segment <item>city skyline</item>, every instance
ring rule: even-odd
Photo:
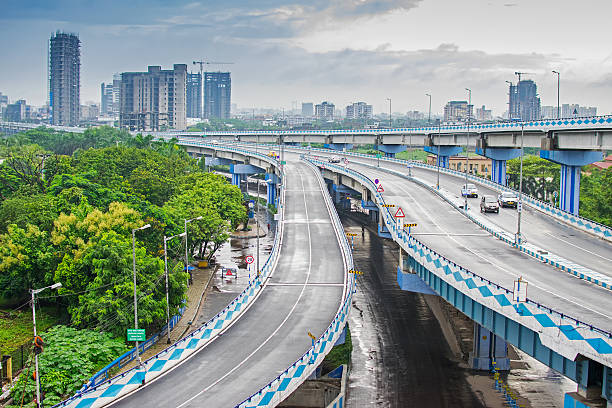
[[[240,107],[253,106],[289,107],[294,100],[313,101],[329,100],[338,106],[345,106],[357,100],[366,100],[377,114],[388,110],[387,98],[393,99],[393,112],[426,111],[428,101],[425,93],[432,93],[432,113],[440,114],[447,101],[466,99],[464,87],[472,88],[474,106],[486,105],[498,116],[507,110],[507,80],[516,82],[515,70],[535,73],[524,77],[536,82],[543,105],[556,105],[556,77],[551,73],[552,69],[561,71],[561,103],[576,103],[586,106],[598,106],[600,115],[612,112],[612,102],[607,97],[612,89],[612,56],[597,28],[612,6],[604,1],[592,1],[585,7],[546,0],[533,4],[521,0],[505,3],[478,0],[463,6],[439,0],[368,1],[356,3],[324,2],[234,2],[231,6],[184,1],[166,2],[135,2],[119,13],[119,2],[84,7],[71,0],[66,0],[53,7],[39,0],[26,5],[7,4],[1,18],[3,37],[0,43],[5,62],[0,89],[14,99],[25,99],[36,106],[46,103],[46,42],[50,33],[59,30],[79,33],[82,44],[81,100],[99,100],[100,85],[116,72],[133,71],[147,65],[171,65],[199,59],[235,62],[231,69],[234,85],[232,100]],[[511,20],[521,18],[521,29],[512,29]],[[557,30],[572,21],[572,32]],[[508,30],[499,30],[499,23],[509,23]],[[19,36],[8,36],[12,32],[28,32]],[[197,67],[188,63],[188,70],[195,72]],[[205,44],[199,38],[211,38]],[[554,7],[555,19],[549,17]]]

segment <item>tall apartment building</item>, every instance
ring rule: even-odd
[[[491,121],[492,119],[492,112],[490,109],[486,109],[485,105],[482,105],[482,107],[476,109],[476,120],[484,122],[487,121]]]
[[[105,116],[112,116],[113,112],[113,84],[109,83],[101,83],[101,90],[100,111],[100,115]]]
[[[466,122],[469,117],[473,118],[473,105],[469,105],[467,101],[449,101],[444,108],[444,122]]]
[[[537,86],[533,80],[521,80],[515,85],[510,85],[509,94],[509,119],[519,119],[525,121],[541,119],[541,103],[537,93]]]
[[[230,118],[231,98],[231,77],[230,72],[204,72],[204,118]]]
[[[78,124],[79,120],[80,96],[80,41],[77,35],[58,31],[51,36],[49,43],[49,92],[50,122],[54,125],[63,125],[74,126]]]
[[[301,110],[302,116],[307,117],[313,117],[314,115],[314,107],[313,103],[302,103],[302,107]]]
[[[186,116],[189,118],[202,118],[202,84],[201,77],[200,73],[187,73],[186,92],[186,107],[187,111]]]
[[[120,109],[119,119],[120,127],[135,131],[142,130],[147,131],[169,129],[184,130],[186,126],[186,94],[187,64],[174,64],[173,69],[169,70],[162,70],[160,66],[149,66],[147,72],[125,72],[121,74]]]
[[[320,104],[315,105],[315,117],[319,120],[333,120],[334,114],[335,105],[331,103],[325,101]]]
[[[373,110],[372,105],[369,105],[364,102],[359,102],[346,106],[346,119],[369,119],[373,117]]]
[[[117,119],[119,118],[120,108],[120,103],[121,81],[121,74],[115,73],[113,76],[113,111],[112,109],[113,114],[112,116]]]

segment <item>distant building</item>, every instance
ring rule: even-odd
[[[444,110],[444,122],[467,122],[468,118],[469,117],[473,118],[473,105],[468,105],[468,101],[450,101],[445,105]]]
[[[412,120],[422,120],[426,118],[425,114],[419,111],[415,111],[408,111],[406,114],[407,119]]]
[[[7,106],[9,101],[7,95],[3,95],[1,91],[0,94],[0,112],[1,112],[3,108]]]
[[[186,114],[188,118],[202,118],[202,88],[201,73],[187,73],[186,92],[186,106],[187,112]]]
[[[26,119],[30,118],[30,106],[27,105],[25,100],[19,100],[13,104],[7,104],[3,110],[3,114],[2,116],[5,121],[14,122],[19,122]]]
[[[231,98],[231,72],[204,72],[204,118],[230,118]]]
[[[468,173],[476,175],[483,176],[490,179],[492,168],[492,160],[488,158],[479,156],[469,156]],[[449,169],[458,171],[465,172],[465,168],[466,160],[465,156],[449,156]],[[427,155],[427,164],[434,166],[436,166],[436,155]]]
[[[118,119],[120,111],[120,104],[121,82],[121,74],[115,73],[113,76],[113,107],[112,111],[113,113],[113,117]]]
[[[548,106],[544,105],[546,106],[541,106],[541,117],[544,119],[556,119],[557,117],[557,106]]]
[[[58,31],[51,36],[49,43],[49,88],[50,122],[54,125],[62,125],[75,126],[79,123],[80,93],[80,41],[77,35]]]
[[[307,117],[313,117],[314,115],[314,107],[313,103],[302,103],[302,107],[301,112],[302,112],[302,116]]]
[[[537,92],[537,87],[534,81],[530,80],[521,80],[515,85],[510,85],[509,94],[509,113],[510,119],[519,119],[525,121],[541,119],[541,104]]]
[[[100,115],[105,116],[112,116],[113,112],[113,84],[109,83],[101,83],[101,90],[100,111]]]
[[[100,106],[96,104],[92,104],[88,105],[81,105],[80,108],[80,120],[83,121],[93,121],[97,119],[100,114]]]
[[[319,120],[333,120],[334,114],[335,105],[331,103],[325,101],[320,104],[315,105],[315,117]]]
[[[562,118],[582,117],[587,116],[597,116],[597,107],[583,107],[578,104],[562,104],[561,108],[561,112]]]
[[[346,119],[371,119],[373,116],[373,112],[372,105],[369,105],[364,102],[359,102],[346,106]]]
[[[485,108],[485,105],[482,105],[482,107],[476,109],[476,119],[483,122],[486,121],[491,121],[492,119],[492,111]]]
[[[168,129],[184,130],[186,126],[186,90],[187,68],[186,64],[175,64],[172,70],[162,70],[160,66],[149,66],[147,72],[125,72],[121,74],[120,113],[119,118],[121,127],[133,131],[143,130],[147,131]]]

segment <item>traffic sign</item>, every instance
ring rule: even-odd
[[[384,192],[384,188],[383,188],[382,184],[378,184],[377,190],[376,191],[380,193],[380,192]]]
[[[281,165],[286,165],[287,162],[285,161],[281,161]]]
[[[380,183],[379,182],[378,178],[377,180],[376,178],[374,182],[376,183],[374,184],[376,184]]]
[[[348,233],[347,231],[346,235],[348,236],[352,236],[353,237],[359,235],[355,233]]]
[[[245,260],[247,264],[252,264],[254,261],[254,257],[251,255],[247,255],[249,256],[246,256]]]
[[[405,215],[401,207],[398,207],[397,212],[396,210],[395,217],[397,218],[401,218],[405,217]]]
[[[526,302],[527,300],[527,282],[522,280],[522,277],[518,277],[520,278],[514,282],[513,299],[513,301],[518,302]]]
[[[145,329],[127,329],[127,341],[146,341],[146,338]]]
[[[363,274],[363,272],[356,270],[349,270],[349,273],[358,274]]]
[[[382,207],[388,208],[392,208],[396,206],[392,204],[391,204],[383,204]]]
[[[309,330],[308,335],[313,341],[316,341],[316,338]]]
[[[518,213],[522,212],[522,203],[520,200],[517,204],[517,212],[520,212]]]
[[[408,227],[408,228],[412,227],[416,227],[418,225],[415,223],[410,223],[408,224],[404,224],[404,227]]]

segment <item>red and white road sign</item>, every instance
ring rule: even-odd
[[[384,192],[384,188],[383,188],[382,184],[378,184],[377,190],[376,191],[380,193],[380,192]]]
[[[245,260],[247,264],[252,264],[254,261],[254,257],[250,255],[246,256]]]
[[[397,218],[401,218],[405,217],[405,215],[401,207],[398,207],[397,212],[396,210],[395,217]]]

